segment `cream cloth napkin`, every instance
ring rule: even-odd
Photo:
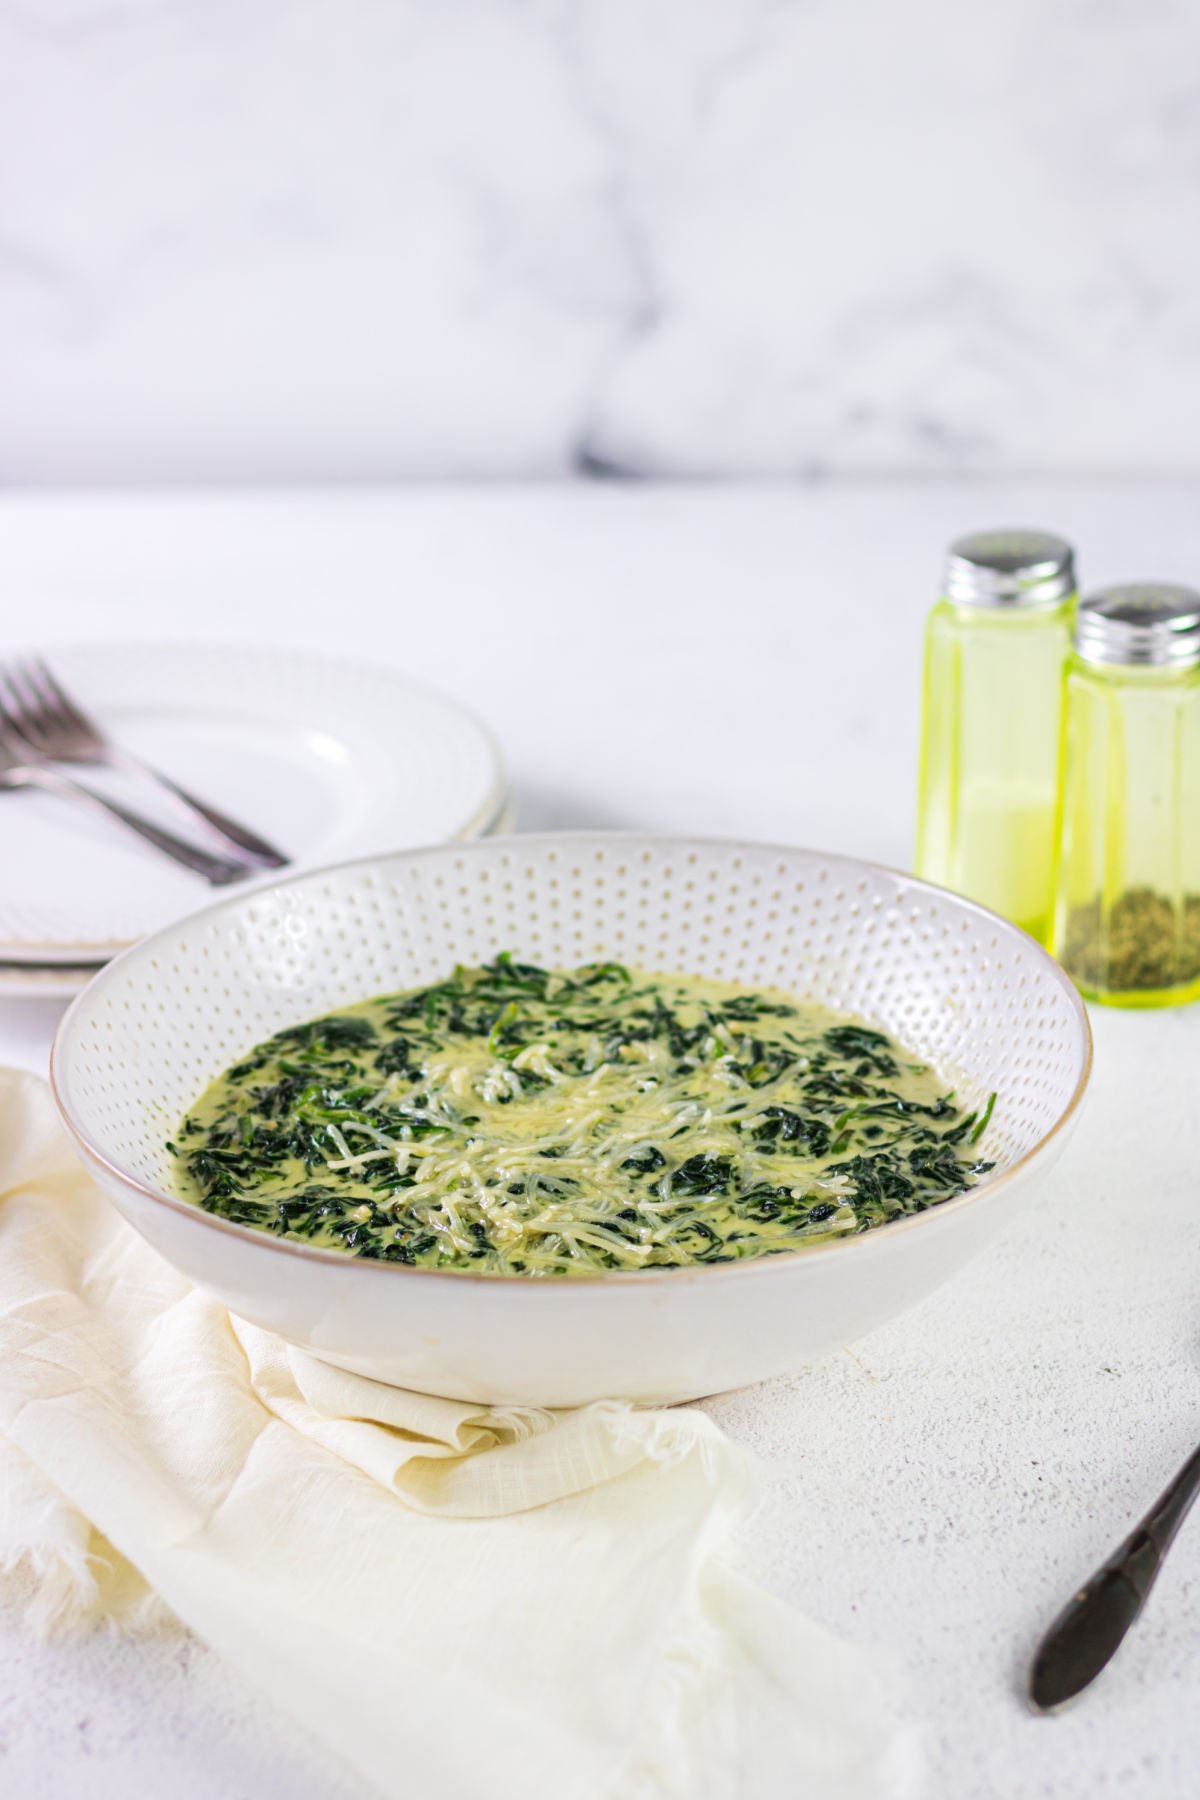
[[[41,1081],[0,1070],[0,1568],[36,1581],[33,1615],[44,1627],[105,1617],[135,1626],[163,1604],[383,1793],[413,1800],[658,1800],[775,1800],[773,1796],[897,1800],[914,1780],[914,1740],[896,1721],[889,1687],[865,1653],[841,1644],[726,1566],[718,1552],[754,1502],[751,1462],[698,1410],[638,1411],[614,1402],[557,1414],[450,1403],[345,1374],[228,1315],[151,1251],[113,1212],[70,1152]]]

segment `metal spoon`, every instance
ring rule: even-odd
[[[1167,1551],[1200,1491],[1200,1450],[1196,1449],[1133,1532],[1069,1602],[1042,1638],[1031,1665],[1029,1699],[1036,1710],[1049,1711],[1060,1707],[1087,1687],[1110,1661],[1144,1606]]]

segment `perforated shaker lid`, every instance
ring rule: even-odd
[[[1076,616],[1075,645],[1079,656],[1092,663],[1184,667],[1200,661],[1200,593],[1182,585],[1152,582],[1141,582],[1108,586],[1082,599]]]
[[[1058,603],[1075,591],[1074,553],[1070,544],[1055,534],[1031,529],[1015,528],[978,532],[958,538],[950,547],[946,564],[945,593],[956,604],[986,607],[1032,606]]]

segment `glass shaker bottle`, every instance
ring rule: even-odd
[[[1063,666],[1069,651],[1075,584],[1073,550],[1061,537],[1028,529],[971,534],[951,544],[943,597],[931,612],[926,629],[916,874],[974,898],[1016,922],[1043,943],[1048,940],[1052,899]]]
[[[1200,997],[1200,594],[1183,587],[1148,583],[1106,588],[1080,602],[1065,682],[1066,708],[1054,951],[1086,997],[1122,1006],[1165,1006]]]

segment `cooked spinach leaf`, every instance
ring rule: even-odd
[[[995,1104],[964,1112],[931,1071],[876,1029],[791,998],[708,981],[646,975],[610,961],[560,973],[503,955],[413,992],[386,996],[284,1030],[240,1060],[197,1103],[171,1141],[183,1192],[209,1210],[243,1225],[377,1260],[498,1274],[553,1275],[703,1264],[776,1254],[916,1213],[960,1193],[992,1165],[974,1158]]]

